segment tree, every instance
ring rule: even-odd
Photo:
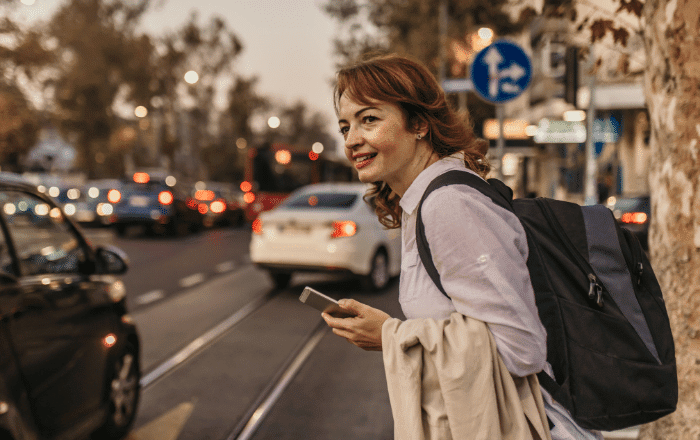
[[[6,86],[0,86],[0,167],[5,171],[20,172],[20,159],[37,140],[38,128],[37,116],[23,95],[16,87]]]
[[[55,43],[58,62],[56,78],[45,82],[55,91],[54,100],[57,107],[56,114],[64,130],[77,134],[77,148],[79,159],[79,168],[87,171],[91,177],[96,177],[96,157],[107,152],[108,138],[118,125],[118,120],[112,108],[120,97],[123,102],[143,102],[148,100],[151,66],[152,43],[149,37],[135,34],[135,27],[148,6],[149,0],[128,1],[114,0],[69,0],[51,19],[44,31],[46,39]]]
[[[642,11],[645,23],[644,36],[647,65],[645,73],[646,101],[649,109],[651,129],[650,145],[652,153],[651,166],[649,175],[652,201],[652,221],[650,231],[650,246],[652,261],[664,294],[674,336],[679,380],[679,402],[677,411],[655,423],[642,427],[640,439],[665,439],[694,440],[700,438],[700,302],[700,183],[699,137],[698,124],[700,120],[700,78],[697,67],[700,57],[700,8],[695,1],[647,0]],[[632,2],[620,0],[621,6]]]

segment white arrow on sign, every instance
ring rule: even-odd
[[[516,82],[521,78],[527,74],[526,70],[520,65],[516,63],[512,63],[509,67],[501,71],[500,76],[502,78],[509,78]]]
[[[498,92],[498,84],[499,80],[498,73],[498,68],[499,64],[503,61],[503,57],[495,47],[491,47],[488,51],[484,57],[484,62],[488,65],[489,79],[489,95],[493,97],[497,96]]]
[[[521,88],[516,84],[511,83],[507,82],[505,82],[501,84],[501,90],[507,93],[512,94],[519,94],[521,90]]]

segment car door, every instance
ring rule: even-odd
[[[107,347],[103,346],[102,339],[109,331],[111,325],[96,287],[81,270],[89,253],[84,241],[65,219],[59,208],[36,195],[18,190],[0,190],[0,206],[3,212],[3,220],[13,251],[13,270],[17,276],[14,311],[8,322],[9,334],[28,393],[36,423],[42,430],[53,435],[60,432],[95,412],[102,400],[103,396]]]

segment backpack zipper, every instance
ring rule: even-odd
[[[551,208],[543,198],[536,198],[535,201],[539,205],[541,210],[551,229],[555,231],[561,240],[565,245],[567,249],[577,262],[580,269],[586,274],[589,281],[589,287],[588,298],[601,309],[604,305],[603,294],[603,290],[607,290],[598,278],[590,265],[574,246],[559,223]]]

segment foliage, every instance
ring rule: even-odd
[[[335,48],[342,65],[355,59],[365,53],[373,51],[390,51],[413,56],[437,72],[441,45],[452,41],[465,45],[470,45],[469,34],[484,26],[493,29],[497,35],[508,35],[522,30],[534,13],[531,8],[524,8],[518,17],[512,17],[504,7],[516,5],[508,0],[454,0],[446,1],[449,20],[447,31],[448,42],[440,43],[439,20],[440,1],[424,0],[377,0],[373,1],[357,0],[330,0],[325,5],[325,11],[346,27],[347,36],[335,38]],[[452,63],[457,61],[453,52],[448,51],[448,57]]]
[[[4,171],[19,171],[19,164],[20,156],[37,141],[38,126],[35,113],[20,91],[16,87],[2,86],[0,90],[0,162]]]

